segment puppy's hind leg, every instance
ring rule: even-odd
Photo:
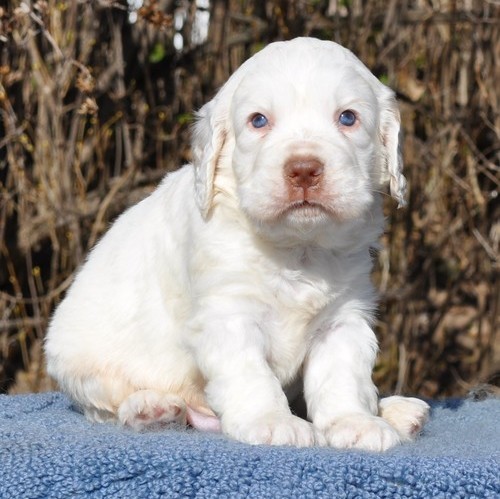
[[[124,399],[118,408],[117,416],[119,420],[123,425],[128,426],[136,430],[155,429],[174,423],[183,425],[187,424],[185,401],[180,397],[174,394],[168,393],[163,393],[153,390],[146,389],[136,391]]]
[[[63,374],[56,372],[60,387],[73,398],[89,420],[95,422],[109,422],[118,420],[121,424],[131,427],[136,430],[161,427],[171,423],[186,425],[186,405],[183,398],[173,394],[151,389],[139,389],[127,380],[125,376],[107,370],[106,376],[98,373],[82,376],[75,372],[67,372]]]
[[[384,398],[379,401],[379,415],[391,425],[399,434],[403,441],[411,441],[419,434],[428,418],[430,408],[428,404],[420,399],[398,396],[393,396]]]

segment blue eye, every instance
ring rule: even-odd
[[[354,112],[350,110],[345,110],[347,111],[342,112],[339,117],[339,122],[341,125],[349,127],[354,125],[356,121],[356,116]]]
[[[259,113],[256,113],[256,114],[252,116],[251,121],[252,126],[255,128],[261,128],[265,127],[268,123],[268,119],[263,115]]]

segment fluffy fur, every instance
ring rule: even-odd
[[[428,405],[416,399],[388,398],[379,405],[371,375],[378,344],[371,327],[376,296],[370,280],[370,252],[383,228],[380,193],[387,182],[396,201],[403,204],[405,187],[398,146],[399,114],[393,92],[379,82],[350,51],[332,42],[301,38],[286,42],[273,43],[244,63],[211,101],[200,110],[193,134],[193,163],[167,176],[154,194],[122,214],[92,251],[51,321],[46,340],[48,371],[81,406],[88,418],[97,421],[116,420],[136,428],[176,421],[207,429],[218,429],[243,442],[306,446],[320,444],[382,451],[417,434],[427,417]],[[310,422],[291,414],[285,392],[301,382]],[[345,111],[353,112],[356,123],[345,125],[340,115]],[[264,126],[254,126],[255,115],[265,116]]]

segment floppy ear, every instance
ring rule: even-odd
[[[405,199],[407,182],[402,173],[403,165],[401,150],[401,144],[400,115],[398,106],[396,100],[392,91],[384,86],[385,93],[381,105],[380,133],[383,147],[382,166],[382,179],[389,182],[390,190],[391,195],[398,201],[398,207],[403,207],[406,203]]]
[[[382,151],[380,161],[380,179],[382,183],[389,182],[391,196],[398,201],[398,207],[403,207],[406,203],[405,199],[407,182],[402,173],[403,165],[401,150],[400,117],[398,105],[393,91],[388,87],[380,82],[376,76],[349,50],[345,49],[346,56],[356,63],[357,70],[370,82],[374,91],[377,96],[381,112],[380,118],[379,133],[382,145]]]
[[[231,130],[230,119],[230,111],[233,94],[244,77],[258,62],[260,55],[256,54],[241,65],[231,76],[213,99],[202,107],[197,115],[197,119],[193,127],[192,142],[193,163],[195,174],[195,195],[197,204],[203,217],[207,217],[211,208],[214,194],[214,181],[216,174],[217,165],[221,158],[226,139]]]
[[[223,147],[226,134],[224,125],[225,117],[217,116],[217,96],[214,99],[203,106],[197,114],[197,120],[193,128],[192,143],[193,162],[195,178],[195,198],[198,206],[203,217],[207,217],[211,207],[214,193],[214,181],[216,168]]]

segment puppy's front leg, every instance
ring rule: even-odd
[[[229,314],[229,317],[218,319],[212,317],[208,322],[205,318],[203,327],[195,335],[193,345],[198,364],[206,380],[206,395],[210,406],[220,418],[223,432],[235,439],[252,444],[312,446],[316,443],[315,430],[311,424],[291,414],[287,399],[277,378],[266,361],[266,341],[260,326],[256,324],[254,319]]]
[[[377,416],[377,392],[371,377],[377,350],[377,344],[375,336],[369,325],[362,318],[350,318],[323,329],[315,339],[306,361],[304,377],[304,390],[309,415],[315,427],[322,431],[329,445],[340,448],[357,448],[375,451],[385,450],[399,443],[400,438],[396,430],[384,420]]]

